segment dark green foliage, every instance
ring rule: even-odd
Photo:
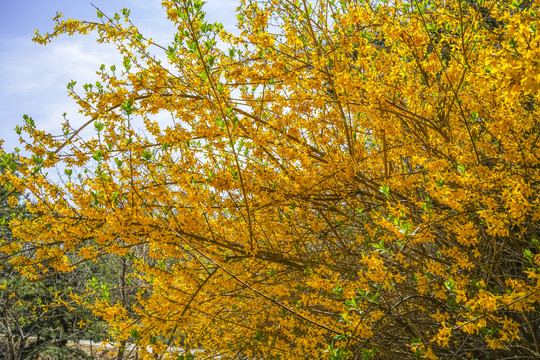
[[[38,281],[29,281],[9,262],[10,257],[2,254],[0,258],[0,359],[12,360],[35,359],[49,359],[60,360],[90,358],[84,352],[67,344],[81,339],[92,340],[102,340],[106,331],[89,310],[76,304],[71,298],[71,294],[81,293],[86,287],[87,280],[100,273],[98,268],[104,265],[94,264],[84,264],[72,272],[53,274]],[[0,240],[4,243],[15,241],[8,226],[11,219],[15,216],[24,216],[24,209],[10,207],[7,203],[7,199],[14,194],[6,189],[6,184],[0,184]],[[6,165],[4,161],[0,170],[4,169]]]

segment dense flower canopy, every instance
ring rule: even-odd
[[[128,9],[110,17],[98,12],[98,22],[56,18],[54,32],[34,38],[44,45],[57,35],[96,32],[100,42],[113,42],[124,57],[123,65],[100,67],[96,84],[67,86],[88,122],[78,128],[65,123],[63,135],[53,136],[37,129],[31,117],[17,130],[26,145],[24,154],[2,155],[7,171],[1,183],[26,197],[27,216],[10,222],[16,241],[2,243],[2,250],[32,278],[53,271],[69,271],[83,261],[98,261],[104,254],[115,254],[134,264],[128,278],[138,285],[130,303],[97,297],[79,298],[109,323],[113,339],[137,344],[142,358],[152,358],[147,347],[169,359],[198,350],[209,357],[263,359],[349,358],[400,359],[504,358],[515,354],[530,359],[540,356],[539,340],[540,260],[540,184],[539,119],[540,56],[539,1],[445,0],[419,1],[243,0],[238,9],[238,35],[227,33],[220,24],[206,23],[202,3],[197,0],[162,1],[168,18],[179,28],[171,44],[161,46],[144,37],[130,21]],[[167,124],[157,121],[165,112],[171,120]],[[82,135],[93,126],[94,137]]]

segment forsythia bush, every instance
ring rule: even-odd
[[[123,65],[99,68],[99,81],[79,88],[73,81],[67,87],[87,122],[75,129],[66,121],[63,135],[54,136],[37,129],[31,117],[17,130],[27,150],[14,155],[19,166],[11,166],[12,155],[1,155],[8,172],[1,178],[4,186],[25,196],[28,216],[10,221],[15,241],[3,241],[2,250],[32,279],[54,271],[69,271],[84,261],[97,261],[106,254],[117,254],[130,263],[124,287],[137,282],[132,301],[113,300],[89,286],[89,297],[77,297],[108,323],[115,342],[137,344],[141,358],[153,358],[149,349],[167,359],[210,357],[257,359],[491,359],[540,357],[540,96],[540,0],[480,0],[368,1],[243,0],[237,10],[238,34],[227,33],[222,25],[207,23],[200,0],[162,1],[167,17],[178,29],[171,44],[159,45],[144,37],[130,21],[128,9],[110,18],[99,12],[97,23],[57,18],[52,34],[36,35],[35,41],[44,45],[59,34],[98,33],[98,41],[114,43],[124,58]]]

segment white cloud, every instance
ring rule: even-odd
[[[17,137],[13,130],[16,125],[22,123],[22,115],[27,114],[33,117],[37,125],[41,129],[55,133],[61,133],[62,112],[66,112],[74,126],[86,121],[77,111],[77,107],[67,95],[66,84],[72,79],[77,81],[79,85],[89,82],[94,83],[99,79],[96,73],[102,63],[109,65],[116,64],[119,68],[122,58],[111,44],[96,44],[94,36],[85,36],[61,37],[45,47],[32,43],[28,34],[9,38],[0,38],[0,138],[5,140],[4,146],[9,152],[19,145]],[[115,8],[110,12],[111,5],[101,9],[112,16],[124,6],[130,9],[133,22],[145,36],[151,37],[158,43],[166,43],[172,40],[175,28],[166,18],[159,1],[129,0],[123,5],[114,4]],[[209,0],[205,8],[207,12],[207,20],[222,22],[228,31],[233,31],[235,22],[234,10],[238,4],[237,0]]]
[[[0,105],[0,116],[2,133],[1,137],[6,140],[5,147],[10,150],[17,146],[18,142],[12,129],[22,122],[22,115],[27,114],[33,117],[40,129],[58,133],[62,120],[61,114],[65,112],[77,116],[77,109],[74,103],[67,95],[66,85],[72,78],[80,84],[97,81],[96,71],[102,63],[119,63],[121,59],[113,50],[112,46],[96,44],[91,37],[79,37],[79,39],[60,39],[51,46],[44,48],[29,44],[22,39],[11,39],[16,44],[7,44],[10,52],[4,55],[0,72],[2,83],[0,90],[0,98],[4,99]],[[3,48],[6,44],[0,44]]]

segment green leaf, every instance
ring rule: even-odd
[[[451,278],[444,282],[445,288],[451,292],[453,292],[455,289],[455,284],[452,278]]]
[[[207,62],[209,66],[209,67],[213,67],[214,61],[215,61],[215,57],[211,56],[208,56],[207,58]]]
[[[69,90],[73,90],[73,89],[77,82],[73,80],[71,80],[67,85],[67,89]]]
[[[125,57],[124,57],[123,61],[123,65],[127,72],[128,71],[131,69],[131,61],[129,57],[127,56]]]
[[[103,159],[103,152],[100,150],[98,150],[94,152],[92,158],[93,156],[93,159],[99,162],[100,161]]]
[[[101,132],[104,128],[104,124],[100,122],[96,121],[94,123],[94,127],[97,132]]]
[[[129,116],[130,115],[135,111],[135,108],[133,106],[133,99],[129,99],[129,100],[122,103],[121,106],[122,109],[125,114]]]
[[[145,161],[149,161],[152,157],[152,153],[149,151],[143,151],[141,155],[141,156]]]
[[[32,159],[35,164],[38,165],[42,165],[44,161],[43,157],[34,155],[32,155]]]
[[[217,89],[220,94],[222,94],[224,90],[224,88],[223,84],[219,83],[217,85]]]
[[[225,122],[220,118],[222,117],[217,117],[216,120],[217,125],[221,128],[224,128],[225,126]]]

